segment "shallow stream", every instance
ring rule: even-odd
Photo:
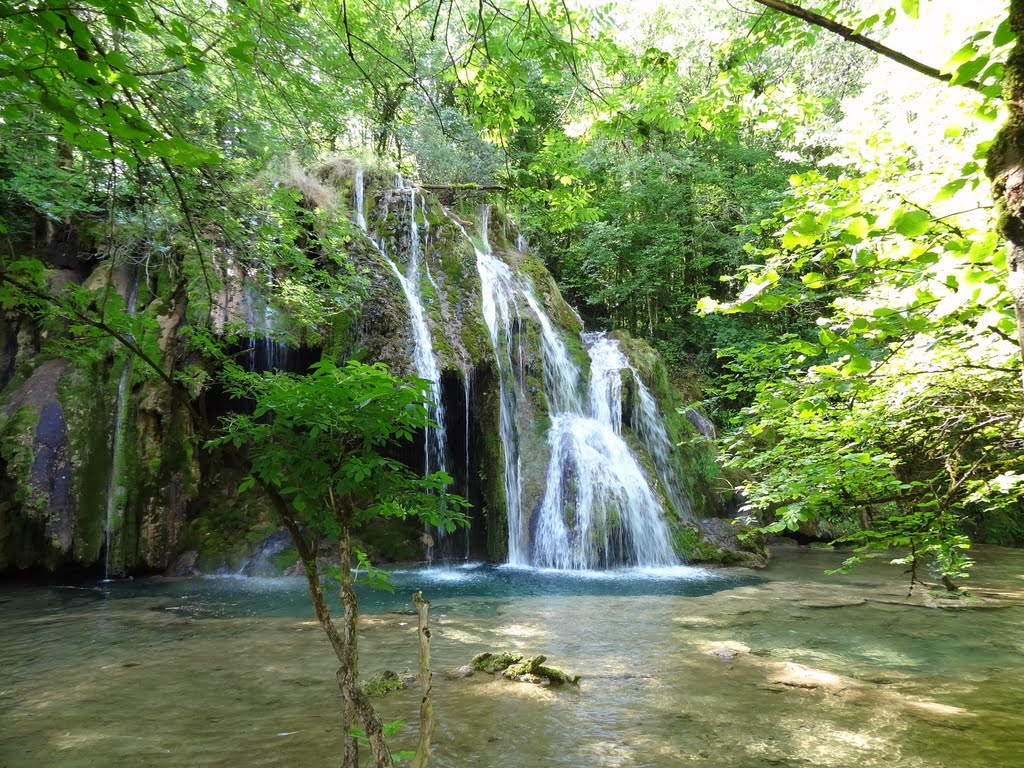
[[[924,608],[893,566],[870,565],[850,575],[824,575],[840,559],[832,552],[780,547],[769,569],[759,572],[678,568],[567,575],[482,565],[394,572],[396,594],[362,593],[361,670],[415,670],[417,647],[409,594],[419,588],[432,603],[434,689],[439,720],[433,765],[476,768],[705,766],[709,768],[757,768],[761,766],[1024,767],[1024,552],[983,548],[971,583],[994,602],[970,609]],[[151,579],[82,587],[0,587],[0,766],[336,766],[340,736],[331,652],[311,614],[302,579]],[[505,650],[547,655],[548,663],[585,676],[579,689],[546,689],[478,674],[462,680],[445,676],[482,650]],[[420,695],[414,686],[378,701],[385,718],[415,722]],[[415,744],[414,726],[393,739],[396,750]]]

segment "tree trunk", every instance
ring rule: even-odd
[[[391,753],[384,739],[382,721],[358,683],[358,602],[352,585],[351,566],[351,542],[349,526],[343,524],[340,540],[340,583],[340,600],[345,613],[343,621],[341,635],[345,656],[338,659],[342,662],[337,677],[343,696],[350,712],[359,721],[370,747],[373,768],[392,768]]]
[[[1006,63],[1004,79],[1004,95],[1009,114],[988,154],[986,171],[993,184],[993,194],[999,214],[999,232],[1007,241],[1009,251],[1007,259],[1007,288],[1014,302],[1017,323],[1018,343],[1021,347],[1022,365],[1024,365],[1024,0],[1009,0],[1009,24],[1018,39]],[[1024,369],[1022,369],[1022,386],[1024,386]]]
[[[428,624],[429,601],[423,601],[421,591],[413,594],[413,600],[418,616],[419,655],[418,659],[419,675],[422,692],[420,712],[419,742],[410,768],[424,768],[428,765],[435,724],[432,700],[432,675],[430,667],[430,644],[431,634]]]
[[[321,577],[316,559],[316,546],[309,543],[303,535],[300,524],[292,515],[287,503],[274,486],[261,482],[261,486],[266,492],[276,510],[281,521],[289,531],[303,564],[309,592],[317,618],[341,665],[336,676],[342,693],[341,710],[341,721],[343,742],[341,768],[359,768],[357,741],[352,734],[353,714],[342,685],[342,672],[350,657],[345,641],[338,632],[331,617],[329,607],[322,588]]]

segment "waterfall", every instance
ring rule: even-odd
[[[508,548],[508,561],[512,564],[528,564],[528,544],[523,525],[522,502],[521,463],[517,425],[517,399],[514,361],[518,358],[520,371],[522,367],[522,354],[517,331],[521,321],[516,300],[517,289],[510,266],[491,255],[488,234],[489,207],[481,211],[481,230],[483,250],[473,244],[482,291],[482,310],[498,368],[499,388],[500,433],[504,457],[504,486],[509,537]],[[472,242],[462,225],[452,219],[470,242]]]
[[[133,355],[127,354],[121,369],[115,403],[112,440],[111,441],[111,463],[108,477],[105,516],[104,540],[105,544],[105,580],[123,573],[120,563],[115,562],[113,555],[116,535],[120,533],[124,523],[125,505],[127,489],[123,486],[121,476],[123,465],[123,434],[129,402]],[[125,310],[129,317],[133,317],[136,309],[139,277],[138,270],[134,265],[127,270],[129,275],[125,299]]]
[[[426,380],[428,387],[425,393],[429,402],[429,418],[437,425],[426,428],[424,451],[424,473],[429,474],[439,471],[448,472],[447,443],[444,408],[441,393],[441,377],[426,316],[420,288],[420,238],[417,217],[417,190],[413,187],[406,187],[401,175],[395,177],[400,189],[409,191],[409,244],[408,265],[404,273],[390,257],[381,243],[369,233],[367,222],[363,213],[364,184],[362,170],[357,168],[354,184],[356,222],[391,269],[399,281],[409,309],[414,348],[414,365],[419,378]],[[437,533],[442,540],[446,533],[442,527]]]
[[[362,168],[357,168],[355,172],[354,187],[354,194],[355,220],[357,225],[364,232],[368,231],[367,221],[364,212],[364,180]]]
[[[530,282],[491,252],[488,236],[488,207],[481,209],[481,249],[473,245],[481,281],[483,314],[497,362],[500,393],[500,429],[505,465],[504,483],[509,533],[509,564],[567,569],[586,569],[624,565],[669,565],[676,562],[662,506],[642,466],[622,435],[621,375],[614,386],[609,365],[599,362],[591,367],[590,400],[585,399],[581,381],[582,371],[536,296]],[[540,328],[545,390],[551,422],[546,438],[551,450],[544,493],[527,526],[524,518],[517,401],[528,394],[523,389],[520,306],[530,311]],[[473,243],[459,221],[447,214],[469,240]],[[603,344],[595,352],[601,359],[608,354]]]
[[[638,372],[622,351],[618,341],[610,338],[603,332],[582,335],[588,345],[592,363],[590,395],[591,407],[597,417],[613,425],[617,434],[622,432],[622,376],[625,371],[631,376],[637,395],[633,400],[630,415],[631,427],[654,461],[656,471],[666,495],[680,517],[688,517],[693,509],[688,497],[681,489],[671,457],[673,447],[664,425],[664,419],[653,395],[644,383]]]
[[[250,372],[256,372],[290,370],[303,362],[302,355],[293,354],[301,349],[291,349],[287,343],[279,341],[274,337],[275,329],[279,324],[275,317],[275,312],[259,292],[252,289],[245,285],[243,289],[243,299],[246,310],[247,340],[247,352],[243,361],[244,368]],[[271,290],[273,283],[273,275],[267,273],[265,291]]]
[[[532,563],[537,566],[564,569],[587,569],[620,565],[668,565],[676,562],[663,509],[639,461],[622,436],[621,376],[616,384],[609,369],[607,347],[590,348],[591,372],[589,414],[578,389],[579,370],[544,312],[528,290],[525,295],[541,326],[546,386],[552,423],[547,437],[552,453],[547,472],[545,494],[539,505],[533,530]]]

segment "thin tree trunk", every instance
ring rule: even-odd
[[[435,724],[432,700],[432,674],[430,666],[430,645],[431,633],[428,625],[429,601],[423,600],[421,592],[415,592],[412,597],[417,613],[418,621],[419,654],[418,661],[419,675],[422,692],[420,711],[419,742],[410,768],[424,768],[428,765]]]
[[[329,607],[322,588],[321,577],[316,559],[315,547],[310,545],[302,534],[299,524],[292,516],[287,503],[271,485],[260,482],[277,510],[279,518],[289,531],[303,564],[309,593],[319,622],[341,666],[337,673],[339,688],[342,694],[341,706],[342,746],[341,768],[358,768],[358,745],[351,732],[353,723],[352,711],[342,685],[342,668],[346,665],[349,655],[344,639],[339,634],[332,620]]]
[[[1009,24],[1018,39],[1006,63],[1004,79],[1004,96],[1009,114],[988,154],[986,171],[993,184],[993,194],[999,214],[999,232],[1007,241],[1009,252],[1007,259],[1007,288],[1014,302],[1019,346],[1024,365],[1024,0],[1009,0]],[[1024,386],[1024,369],[1022,369],[1022,386]]]
[[[352,585],[351,566],[351,539],[348,524],[343,524],[340,539],[341,551],[340,586],[340,599],[345,612],[341,635],[346,655],[341,661],[341,666],[338,672],[338,682],[350,711],[360,723],[370,747],[373,768],[392,768],[391,753],[384,739],[382,721],[363,691],[358,681],[358,602]]]

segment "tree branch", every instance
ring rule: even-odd
[[[172,378],[171,374],[167,372],[130,337],[118,331],[105,323],[94,318],[76,308],[65,304],[56,297],[38,290],[0,270],[0,282],[5,282],[21,291],[25,294],[55,307],[59,313],[67,319],[74,320],[103,332],[119,342],[123,347],[141,360],[163,381],[167,384],[173,394],[182,402],[197,423],[201,418],[188,396],[187,392],[181,383]]]
[[[848,41],[859,45],[928,77],[945,82],[951,81],[952,73],[942,73],[939,69],[930,66],[888,47],[877,41],[859,34],[852,29],[832,19],[783,0],[753,0],[766,7],[796,18],[834,33]],[[981,92],[983,85],[975,80],[971,80],[956,84]]]

